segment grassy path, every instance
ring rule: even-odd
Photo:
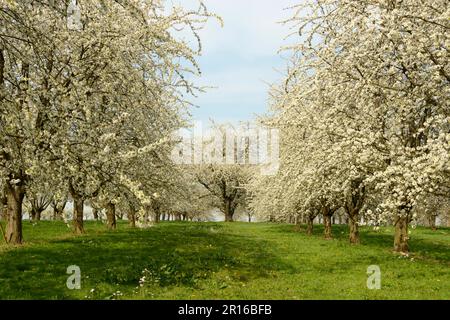
[[[0,245],[0,299],[235,299],[450,299],[450,229],[441,229],[435,232],[422,228],[412,230],[411,248],[414,253],[408,257],[400,257],[392,253],[392,230],[387,228],[378,232],[362,229],[362,246],[352,246],[347,243],[347,228],[343,226],[333,226],[336,239],[329,241],[322,239],[320,226],[316,228],[314,236],[308,237],[302,232],[295,232],[291,225],[232,223],[163,223],[148,230],[134,230],[121,223],[117,231],[107,232],[101,223],[87,222],[87,235],[79,237],[73,237],[64,223],[42,222],[34,226],[25,221],[25,245],[19,248],[10,248]],[[69,290],[66,286],[67,277],[66,270],[69,265],[77,265],[81,268],[82,290]],[[381,267],[382,290],[368,290],[366,286],[368,265],[377,265]],[[139,281],[145,275],[145,286],[139,287]]]

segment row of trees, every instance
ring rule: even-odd
[[[119,0],[111,1],[84,0],[80,1],[34,1],[0,0],[0,185],[2,204],[6,209],[6,225],[4,236],[7,243],[18,244],[22,242],[22,210],[25,198],[30,205],[32,218],[38,219],[44,207],[51,202],[57,215],[63,211],[68,195],[72,199],[74,210],[73,225],[76,233],[83,233],[84,202],[89,202],[94,209],[106,208],[109,227],[115,228],[115,211],[117,206],[126,211],[131,221],[143,220],[149,210],[158,211],[164,205],[174,212],[192,201],[186,192],[190,187],[189,179],[180,179],[185,173],[170,160],[171,151],[176,143],[172,133],[186,124],[187,97],[198,89],[188,79],[200,73],[195,60],[200,51],[200,44],[193,45],[192,39],[198,39],[197,32],[211,15],[201,3],[197,11],[188,11],[178,7],[169,8],[164,1]],[[191,31],[192,37],[188,38],[183,30]]]
[[[232,221],[240,208],[271,221],[306,222],[310,234],[317,216],[323,218],[326,237],[330,237],[333,216],[346,214],[352,243],[360,243],[358,227],[362,218],[372,224],[395,224],[394,250],[408,252],[408,225],[427,219],[432,225],[438,211],[448,207],[450,194],[449,7],[448,1],[388,0],[309,0],[294,8],[295,15],[289,21],[302,41],[289,48],[293,53],[285,83],[272,90],[272,111],[261,122],[280,131],[280,169],[276,175],[260,175],[250,164],[250,138],[229,140],[226,126],[217,127],[232,152],[235,165],[225,164],[227,150],[203,145],[211,153],[203,159],[220,158],[218,163],[179,165],[171,159],[178,140],[172,133],[188,125],[187,97],[200,89],[187,80],[200,73],[195,60],[201,49],[190,40],[199,39],[197,32],[211,15],[201,3],[197,11],[169,8],[163,0],[67,1],[34,1],[0,0],[0,212],[6,221],[4,236],[7,243],[22,243],[22,209],[26,203],[32,220],[39,220],[45,208],[52,206],[54,219],[61,217],[69,197],[73,203],[73,224],[75,233],[83,233],[84,207],[89,204],[95,217],[105,211],[107,227],[116,228],[116,216],[125,213],[132,225],[145,225],[171,215],[176,218],[203,218],[208,210],[219,207],[227,221]],[[185,28],[193,33],[191,38],[183,38]]]
[[[313,219],[320,214],[324,218],[326,236],[331,238],[331,218],[339,210],[343,210],[348,218],[351,243],[360,243],[358,227],[362,215],[373,224],[395,224],[394,250],[400,252],[408,252],[408,226],[427,215],[433,217],[450,200],[450,5],[448,1],[388,0],[306,0],[294,7],[295,15],[288,21],[302,40],[290,48],[293,54],[286,81],[273,89],[272,111],[263,121],[279,128],[281,137],[281,168],[276,176],[254,178],[251,185],[253,200],[251,205],[254,211],[264,213],[268,216],[285,218],[291,216],[307,221],[311,229]]]

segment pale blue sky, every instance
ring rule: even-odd
[[[267,109],[268,86],[265,82],[271,83],[282,80],[281,71],[285,70],[286,60],[277,53],[281,46],[288,44],[289,40],[283,39],[291,32],[287,26],[276,23],[289,17],[292,12],[284,9],[297,3],[299,0],[204,0],[208,10],[217,14],[223,18],[224,22],[223,29],[217,21],[211,20],[200,34],[203,47],[203,54],[199,61],[203,74],[199,82],[201,85],[214,86],[218,89],[210,89],[192,102],[200,106],[192,109],[194,120],[208,121],[209,117],[219,122],[229,121],[234,122],[253,119],[255,113],[262,113]],[[184,6],[192,0],[178,0]],[[284,57],[289,55],[284,53]]]

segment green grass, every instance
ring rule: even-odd
[[[301,232],[295,232],[293,226],[280,224],[216,223],[163,223],[147,230],[132,230],[124,223],[120,223],[117,231],[107,232],[101,223],[86,222],[87,235],[74,237],[65,224],[56,222],[41,222],[34,226],[28,222],[24,222],[25,245],[11,248],[0,244],[0,299],[285,299],[450,299],[450,228],[433,231],[423,228],[412,229],[410,246],[413,253],[408,257],[401,257],[392,253],[393,232],[389,227],[377,232],[363,228],[361,235],[363,243],[357,247],[347,243],[347,228],[343,226],[333,226],[335,240],[323,240],[321,227],[316,226],[315,235],[310,237]],[[71,264],[81,267],[82,281],[82,290],[69,290],[66,286],[67,275],[66,270]],[[381,290],[369,290],[366,286],[368,265],[380,265],[381,273]],[[144,269],[148,269],[145,286],[140,287],[138,283]],[[113,295],[118,291],[124,295]]]

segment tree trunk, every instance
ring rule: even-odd
[[[136,226],[136,211],[134,209],[130,209],[128,214],[128,218],[130,226],[130,227],[135,228]]]
[[[6,229],[5,234],[6,242],[10,244],[21,244],[23,240],[22,235],[22,209],[23,201],[25,194],[25,190],[23,186],[13,186],[8,183],[7,186],[7,216],[8,216]]]
[[[6,194],[0,197],[0,221],[2,220],[6,220],[7,216],[7,198]]]
[[[55,208],[53,208],[53,219],[54,221],[59,220],[59,213],[57,209]]]
[[[60,205],[59,205],[58,201],[54,201],[52,204],[53,212],[53,220],[58,220],[62,221],[64,218],[63,216],[64,212],[67,202],[67,200],[63,200]]]
[[[229,212],[226,212],[225,215],[225,222],[231,222],[235,221],[233,219],[233,214]]]
[[[72,197],[74,203],[73,204],[73,221],[74,233],[77,234],[81,234],[85,233],[84,226],[84,200],[82,196],[80,196],[73,186],[71,181],[69,184],[69,191]]]
[[[433,215],[428,216],[429,225],[431,229],[431,230],[436,231],[437,229],[436,224],[436,220],[437,216],[433,214]]]
[[[325,217],[324,215],[324,235],[326,239],[332,239],[332,229],[331,216],[326,215]]]
[[[357,215],[352,217],[349,217],[348,221],[349,223],[349,239],[351,244],[359,244],[360,242],[359,227],[357,219]]]
[[[154,221],[155,223],[159,223],[160,221],[160,215],[159,210],[155,212],[154,213]]]
[[[308,217],[307,222],[307,226],[306,233],[307,235],[311,235],[313,234],[314,218],[315,217]]]
[[[166,214],[162,214],[162,219],[161,217],[162,221],[164,221],[166,220]]]
[[[37,209],[31,209],[30,214],[30,220],[34,222],[35,221],[39,221],[41,220],[42,212],[41,210]]]
[[[248,218],[248,222],[251,223],[252,221],[252,217],[249,213]]]
[[[64,209],[54,208],[53,211],[53,219],[56,221],[57,220],[61,221],[64,220],[63,217]]]
[[[36,210],[32,209],[30,211],[30,215],[29,217],[31,221],[35,221],[36,219]]]
[[[82,198],[78,197],[74,199],[74,207],[73,220],[74,232],[77,234],[82,234],[85,232],[84,229],[84,219],[83,221],[84,215],[84,201]]]
[[[5,77],[4,75],[5,69],[5,60],[3,50],[0,50],[0,88],[1,90],[4,86],[4,81]]]
[[[397,217],[397,220],[395,224],[394,250],[396,252],[404,253],[408,253],[409,251],[408,240],[409,240],[408,231],[408,217]]]
[[[93,208],[93,215],[94,219],[98,221],[99,219],[99,209],[95,208]]]
[[[330,209],[328,208],[323,208],[324,229],[324,235],[325,239],[332,239],[332,218],[333,214],[332,214]]]
[[[225,206],[225,213],[224,211],[225,217],[225,222],[233,222],[234,210],[230,201],[226,201]]]
[[[84,214],[84,200],[80,197],[77,195],[73,195],[72,193],[73,202],[74,200],[73,209],[73,225],[75,234],[82,234],[85,232],[84,229],[84,220],[83,222]]]
[[[116,228],[116,211],[115,204],[111,203],[108,203],[106,207],[107,223],[107,228],[110,230],[115,230]]]
[[[146,225],[148,223],[149,217],[149,211],[146,207],[144,214],[144,224]]]

